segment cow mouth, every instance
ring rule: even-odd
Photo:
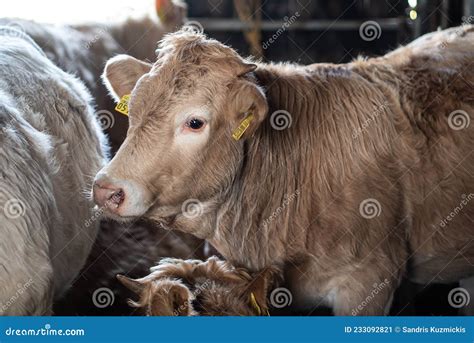
[[[143,213],[135,215],[123,215],[113,209],[106,208],[100,208],[96,205],[94,209],[100,213],[101,218],[108,220],[112,220],[123,223],[128,224],[141,220],[151,222],[163,229],[168,230],[173,230],[173,225],[179,212],[176,207],[172,206],[160,205],[155,202]]]
[[[95,208],[96,211],[101,212],[101,217],[104,219],[109,219],[114,220],[120,222],[129,222],[139,218],[141,216],[127,215],[122,215],[115,213],[111,211],[107,208],[103,209],[100,209],[97,205]]]

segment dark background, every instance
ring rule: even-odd
[[[261,0],[257,10],[261,18],[261,26],[262,42],[266,42],[281,26],[285,17],[289,18],[297,12],[301,15],[268,49],[264,50],[264,60],[273,61],[289,61],[304,64],[319,62],[327,62],[338,63],[347,62],[360,55],[368,56],[379,55],[409,42],[422,34],[462,24],[463,20],[473,14],[474,0],[417,0],[417,7],[411,8],[407,0]],[[240,21],[232,0],[187,0],[189,18],[200,22],[207,34],[235,48],[243,55],[249,55],[249,48],[242,31],[244,24]],[[382,29],[380,38],[369,42],[362,40],[359,34],[359,28],[362,22],[374,19]],[[409,16],[411,9],[417,12],[417,20],[411,20]],[[236,0],[235,2],[245,3],[245,0]]]

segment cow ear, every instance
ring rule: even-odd
[[[144,288],[144,284],[138,280],[132,279],[123,275],[119,274],[115,275],[119,281],[127,288],[136,294],[140,295],[142,291]]]
[[[187,14],[187,7],[186,3],[181,0],[155,0],[155,6],[156,12],[162,24],[168,28],[174,30],[181,26],[184,22]]]
[[[246,74],[254,71],[257,67],[257,65],[253,63],[243,63],[239,65],[237,76],[242,76],[246,75]]]
[[[186,286],[178,282],[174,282],[168,289],[162,289],[154,294],[150,308],[150,314],[154,316],[170,315],[181,316],[189,316],[192,311],[192,307],[191,303],[192,295]],[[171,313],[167,312],[171,309]]]
[[[109,60],[106,64],[102,77],[107,88],[111,94],[116,100],[122,98],[123,96],[131,93],[137,82],[142,76],[150,71],[152,64],[141,61],[133,57],[126,55],[117,55]]]
[[[247,80],[242,80],[239,79],[232,85],[232,89],[230,93],[232,106],[231,110],[232,116],[231,124],[233,125],[233,129],[232,136],[237,140],[251,136],[255,131],[266,116],[268,111],[268,103],[263,89],[255,83]]]
[[[272,285],[275,281],[277,270],[273,268],[269,267],[252,275],[252,280],[248,288],[249,297],[249,304],[254,311],[258,315],[268,315],[268,306],[267,301],[268,293]]]

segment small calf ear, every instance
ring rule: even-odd
[[[119,281],[127,288],[133,292],[140,295],[144,287],[144,284],[138,280],[132,279],[123,275],[119,274],[115,275]]]
[[[187,14],[187,4],[180,0],[155,0],[155,6],[156,12],[162,24],[173,29],[177,28],[177,27],[182,25],[185,18]]]
[[[253,63],[242,63],[240,67],[238,72],[238,76],[242,76],[250,72],[254,71],[257,67],[257,65]]]
[[[268,109],[267,101],[263,89],[253,82],[245,80],[239,80],[233,84],[231,94],[232,100],[233,98],[231,112],[234,117],[232,123],[234,125],[233,130],[233,137],[237,140],[243,137],[249,137],[257,128],[267,115]],[[251,114],[253,117],[248,126],[241,135],[237,134],[245,120]]]
[[[153,298],[150,310],[153,316],[167,315],[184,316],[189,316],[192,311],[192,306],[190,302],[192,295],[188,288],[184,285],[179,282],[175,282],[164,292],[156,292]],[[165,312],[167,308],[171,309],[172,313]],[[165,301],[168,306],[163,306]]]
[[[106,64],[102,78],[107,88],[113,97],[117,100],[127,94],[131,93],[137,82],[142,76],[150,71],[152,64],[141,61],[133,57],[126,55],[117,55],[109,60]]]
[[[251,282],[248,289],[249,293],[249,303],[256,313],[258,315],[268,315],[268,309],[269,307],[267,301],[268,293],[277,276],[278,272],[275,268],[269,267],[261,271],[254,274]]]
[[[170,295],[175,313],[180,316],[185,316],[189,315],[190,311],[190,299],[191,295],[189,290],[185,286],[181,285],[177,285],[172,287],[170,291]]]

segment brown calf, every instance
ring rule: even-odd
[[[474,207],[471,201],[474,196],[473,125],[469,125],[474,111],[474,30],[471,25],[427,35],[383,57],[338,65],[316,64],[308,67],[290,64],[254,64],[242,58],[232,49],[203,35],[184,31],[169,35],[162,40],[157,61],[152,65],[127,56],[117,56],[107,63],[104,76],[111,93],[117,98],[130,94],[130,126],[126,140],[113,160],[97,175],[93,193],[99,206],[115,195],[120,195],[109,203],[107,215],[122,221],[144,216],[171,228],[184,231],[208,240],[233,264],[257,271],[275,263],[283,266],[297,307],[303,308],[325,303],[338,315],[358,314],[363,315],[385,314],[393,294],[403,275],[421,283],[454,281],[474,275]]]
[[[223,315],[244,316],[264,315],[268,314],[267,293],[278,272],[274,269],[269,268],[255,274],[251,274],[241,268],[235,268],[225,261],[219,260],[215,257],[211,257],[207,261],[191,260],[167,259],[162,260],[158,266],[152,268],[152,273],[143,278],[134,280],[121,275],[117,275],[118,279],[128,288],[140,296],[139,302],[130,301],[131,306],[139,308],[144,315],[161,316],[192,316],[196,315],[217,316]]]

